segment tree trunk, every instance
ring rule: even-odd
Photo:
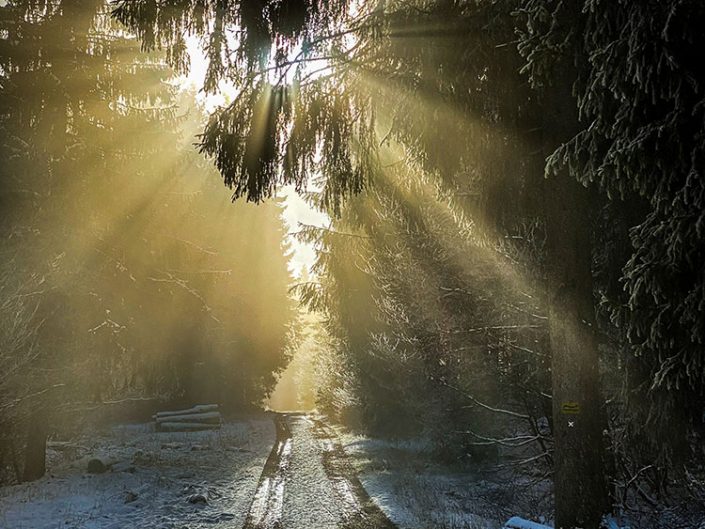
[[[609,509],[607,487],[604,470],[604,446],[603,431],[606,427],[602,400],[599,388],[598,350],[594,330],[595,323],[592,290],[590,231],[587,190],[564,174],[556,178],[554,183],[559,192],[553,195],[548,218],[549,228],[549,331],[552,355],[553,425],[555,445],[554,459],[555,525],[556,529],[597,528],[601,518]]]
[[[46,444],[48,431],[47,416],[46,412],[40,409],[35,411],[30,415],[29,420],[27,440],[25,449],[23,481],[32,481],[40,478],[45,474],[46,468]]]
[[[598,529],[603,515],[609,512],[609,491],[605,471],[605,443],[603,432],[606,428],[606,416],[600,390],[599,361],[592,283],[592,193],[564,168],[556,175],[548,178],[544,196],[547,228],[547,294],[551,359],[553,405],[555,517],[555,529]],[[555,84],[546,90],[542,116],[545,152],[548,156],[563,143],[569,141],[579,130],[576,101],[572,93],[572,82],[576,78],[571,57],[566,57],[556,68]],[[580,2],[565,3],[563,23],[574,30],[579,27]]]

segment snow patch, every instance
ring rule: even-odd
[[[69,527],[77,529],[172,529],[228,528],[241,526],[249,508],[263,467],[274,440],[274,428],[270,419],[224,423],[221,431],[154,433],[150,424],[117,426],[100,435],[86,436],[71,443],[75,448],[75,458],[49,470],[49,474],[38,481],[0,489],[0,529],[53,529],[59,527]],[[87,461],[94,458],[111,462],[109,470],[102,474],[87,474]]]
[[[372,499],[400,529],[421,529],[442,527],[446,529],[497,529],[504,526],[504,522],[516,514],[537,519],[551,511],[551,486],[546,480],[516,473],[510,477],[507,472],[465,469],[437,464],[432,456],[430,443],[420,438],[398,441],[366,438],[337,428],[338,433],[364,487]],[[540,524],[534,529],[549,527]]]
[[[520,518],[515,516],[509,519],[504,525],[503,529],[553,529],[546,525],[545,525]]]

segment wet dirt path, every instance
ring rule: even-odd
[[[277,430],[277,439],[263,470],[253,502],[244,525],[244,529],[396,529],[394,525],[372,501],[357,477],[333,431],[327,426],[321,417],[298,414],[279,414],[275,419]]]

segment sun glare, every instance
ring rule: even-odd
[[[233,84],[223,80],[218,84],[218,93],[207,93],[202,90],[208,67],[208,60],[200,46],[198,38],[192,35],[188,35],[185,40],[190,64],[189,70],[187,74],[178,76],[175,80],[176,84],[183,90],[192,91],[197,91],[197,100],[208,114],[213,112],[219,107],[225,105],[237,95],[237,90]]]
[[[330,222],[329,216],[313,208],[290,186],[283,186],[276,195],[283,200],[282,217],[289,233],[287,240],[290,247],[289,269],[297,279],[310,271],[316,256],[315,248],[310,244],[299,241],[293,234],[300,229],[300,224],[324,226]],[[219,84],[217,93],[211,94],[201,91],[208,67],[208,60],[200,46],[199,39],[190,35],[185,38],[190,61],[190,68],[188,74],[179,76],[174,80],[181,90],[197,92],[197,101],[202,105],[205,112],[209,114],[233,100],[237,95],[237,88],[231,83],[223,79]],[[304,67],[313,75],[321,75],[321,61],[313,61]],[[293,62],[299,60],[301,53],[301,46],[293,48],[288,61]],[[285,82],[292,82],[295,68],[292,68],[287,72]]]

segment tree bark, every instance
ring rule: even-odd
[[[47,413],[42,409],[33,411],[29,418],[27,439],[25,448],[24,467],[22,479],[25,481],[32,481],[40,478],[46,473],[46,444],[48,432]]]
[[[592,282],[592,240],[593,194],[569,173],[568,168],[562,168],[558,174],[548,178],[544,196],[547,231],[547,291],[553,401],[555,529],[598,529],[603,515],[610,511],[609,492],[605,471],[605,445],[606,415],[600,389],[599,360]],[[577,103],[572,93],[572,84],[576,77],[572,57],[567,56],[557,65],[553,85],[546,90],[542,116],[545,153],[549,155],[562,144],[570,140],[580,129],[577,113]],[[566,2],[561,22],[574,31],[579,30],[581,12],[579,2]]]
[[[602,516],[609,510],[608,492],[604,469],[604,446],[603,431],[606,427],[602,400],[599,387],[599,356],[594,330],[595,326],[591,268],[591,253],[587,190],[574,181],[569,181],[569,175],[559,175],[554,183],[558,192],[552,196],[552,204],[549,208],[549,331],[552,355],[553,427],[555,446],[554,458],[555,524],[556,529],[597,529]]]
[[[598,345],[595,334],[595,318],[591,264],[592,260],[590,192],[565,171],[550,179],[549,194],[546,199],[549,335],[550,339],[553,405],[555,514],[555,529],[597,529],[602,515],[609,511],[608,490],[605,475],[605,456],[603,432],[607,427],[600,390],[599,361]]]

